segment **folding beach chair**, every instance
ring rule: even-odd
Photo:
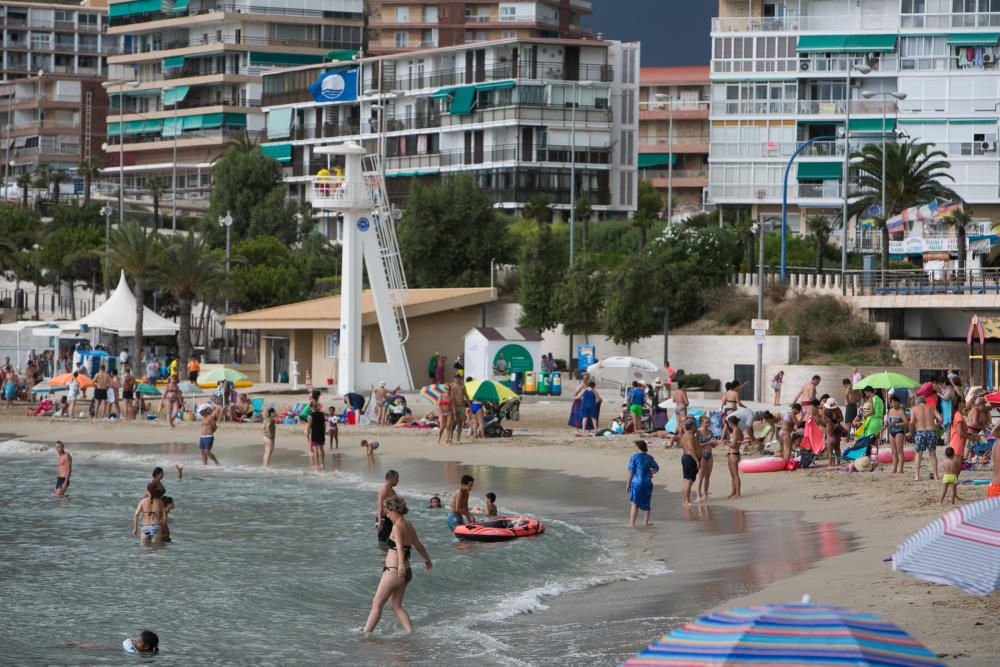
[[[969,465],[969,470],[985,470],[991,467],[992,462],[991,459],[992,447],[995,442],[995,438],[990,438],[968,443],[965,454],[965,458]]]

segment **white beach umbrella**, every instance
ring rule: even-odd
[[[645,359],[634,357],[622,356],[620,357],[610,357],[590,366],[587,370],[593,378],[622,385],[629,385],[634,381],[646,383],[651,381],[659,371],[659,366]]]
[[[951,510],[922,529],[901,545],[893,556],[893,567],[920,579],[956,586],[971,594],[984,596],[1000,588],[1000,496],[973,502]]]

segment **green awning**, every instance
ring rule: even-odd
[[[290,137],[294,111],[292,108],[274,108],[269,111],[267,117],[267,139],[278,139]]]
[[[861,133],[865,132],[878,133],[893,132],[896,127],[896,120],[892,118],[887,118],[883,127],[883,118],[865,119],[857,119],[851,118],[849,125],[849,131],[852,133]]]
[[[120,133],[120,127],[118,122],[107,122],[107,134],[109,137],[118,136]]]
[[[108,7],[109,17],[114,18],[140,14],[158,12],[162,10],[162,0],[135,0],[130,2],[113,4]]]
[[[484,83],[475,85],[478,91],[485,91],[507,89],[512,89],[515,85],[513,80],[507,80],[505,81],[497,81]]]
[[[799,37],[797,48],[798,53],[813,53],[844,52],[846,47],[848,36],[844,35],[805,35]]]
[[[181,124],[180,129],[184,131],[193,130],[197,130],[202,128],[203,119],[203,115],[194,115],[192,116],[187,116],[180,118]]]
[[[162,120],[137,120],[125,122],[124,134],[143,134],[160,132],[162,125]]]
[[[223,114],[223,123],[226,127],[237,128],[245,128],[247,125],[247,115],[242,113],[227,112]]]
[[[174,12],[182,12],[187,10],[189,6],[190,0],[175,0],[173,7],[171,11]]]
[[[181,134],[181,130],[183,126],[183,118],[166,118],[164,121],[161,136],[166,137],[173,137]]]
[[[638,169],[661,167],[672,165],[676,165],[678,155],[669,153],[640,153],[638,157]]]
[[[250,52],[250,65],[269,65],[288,66],[314,64],[323,62],[324,56],[319,55],[305,54],[271,53],[265,52]]]
[[[962,34],[953,34],[948,38],[947,45],[952,46],[997,46],[1000,41],[1000,33],[966,33]]]
[[[470,85],[461,87],[456,89],[451,103],[450,112],[453,115],[468,115],[472,113],[472,107],[475,101],[476,95],[476,85]]]
[[[948,124],[959,125],[995,125],[999,120],[995,117],[993,118],[973,118],[959,119],[953,118],[948,120]]]
[[[848,36],[844,51],[853,52],[891,52],[896,51],[897,35],[893,34],[867,34],[863,35],[854,35]]]
[[[181,55],[182,56],[172,56],[164,58],[162,65],[164,69],[171,69],[182,68],[185,63],[185,56]]]
[[[111,93],[108,95],[116,95],[123,94],[127,96],[134,96],[157,95],[161,93],[161,89],[157,89],[152,89],[134,90],[128,89],[122,93]]]
[[[280,163],[290,162],[292,159],[292,144],[276,144],[274,145],[267,145],[261,146],[261,151],[265,156],[270,157]]]
[[[183,85],[172,88],[163,91],[162,102],[165,105],[174,105],[183,101],[190,90],[190,85]]]
[[[153,120],[148,120],[144,121],[143,129],[143,133],[157,133],[161,132],[163,124],[163,119],[155,119]]]
[[[457,87],[446,87],[434,92],[431,96],[432,99],[442,99],[447,98],[454,93],[457,89]]]
[[[843,171],[843,163],[840,161],[832,162],[801,162],[798,164],[797,181],[818,181],[841,180]]]
[[[324,57],[326,60],[337,61],[352,61],[359,52],[356,50],[335,50],[327,53]]]

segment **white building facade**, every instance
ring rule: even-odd
[[[330,156],[315,153],[316,147],[350,141],[361,143],[371,154],[383,152],[388,193],[393,202],[402,206],[414,180],[429,182],[449,174],[470,173],[495,201],[498,208],[519,210],[535,195],[545,195],[557,216],[566,217],[571,202],[571,174],[575,174],[575,197],[586,197],[597,215],[627,216],[635,209],[637,188],[639,45],[630,43],[553,39],[511,40],[457,46],[294,69],[264,75],[263,104],[267,117],[267,140],[261,149],[282,163],[293,196],[304,199],[308,185],[325,169],[333,173]],[[347,83],[347,93],[327,92],[332,75]],[[330,238],[340,238],[333,224],[325,226]]]
[[[750,206],[758,220],[780,216],[785,169],[796,148],[810,139],[822,137],[802,153],[788,172],[789,227],[801,232],[800,220],[815,213],[833,215],[841,209],[844,142],[842,136],[849,117],[851,151],[896,132],[919,142],[932,143],[947,154],[954,182],[948,183],[973,209],[977,220],[969,234],[976,256],[989,247],[989,219],[1000,214],[1000,153],[997,148],[1000,103],[1000,0],[721,0],[712,31],[710,161],[710,198],[714,204]],[[847,242],[851,249],[878,250],[878,232],[851,223]],[[926,243],[923,252],[954,250],[954,239],[943,233],[941,241]],[[894,254],[914,254],[912,242],[905,252],[902,245],[889,247]],[[900,101],[886,93],[906,94]],[[923,237],[939,233],[925,228]]]

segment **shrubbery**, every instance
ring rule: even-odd
[[[873,325],[860,319],[851,307],[832,296],[819,296],[817,297],[800,297],[798,301],[799,305],[790,321],[786,323],[788,333],[799,337],[801,344],[814,346],[819,352],[832,353],[841,352],[877,344],[880,340]]]

